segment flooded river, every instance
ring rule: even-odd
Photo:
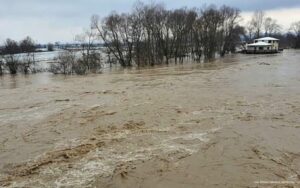
[[[257,187],[265,181],[267,187],[269,181],[279,182],[279,186],[296,186],[300,178],[300,51],[287,50],[283,53],[268,55],[249,55],[237,54],[205,64],[192,63],[147,69],[106,71],[102,74],[83,76],[62,76],[45,73],[25,76],[21,75],[0,77],[0,187],[123,187],[150,187],[178,188],[183,187]]]

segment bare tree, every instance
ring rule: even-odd
[[[252,41],[255,35],[254,31],[255,29],[251,21],[250,21],[248,22],[247,23],[245,28],[246,30],[246,42],[248,42]]]
[[[33,39],[28,36],[26,38],[20,41],[20,48],[22,53],[28,53],[35,52],[36,49],[35,44],[33,40]]]
[[[194,60],[200,61],[201,59],[203,47],[202,38],[202,30],[201,28],[202,24],[200,19],[198,18],[197,18],[193,25],[193,44],[194,48],[192,54],[193,52],[193,56]]]
[[[91,28],[87,30],[82,34],[81,35],[77,35],[75,40],[81,43],[81,48],[80,50],[81,56],[78,61],[78,66],[82,68],[78,69],[81,70],[81,75],[84,71],[93,72],[97,72],[101,67],[101,55],[99,49],[96,48],[95,43],[97,40],[97,36],[96,31],[91,24]],[[80,62],[83,65],[79,66]]]
[[[166,22],[166,11],[163,5],[161,4],[155,4],[153,3],[149,5],[145,5],[143,8],[143,20],[142,22],[144,30],[144,48],[143,46],[144,52],[145,60],[148,64],[153,66],[153,65],[162,63],[163,59],[163,55],[164,53],[162,49],[164,44],[162,42],[164,36],[163,35],[163,26]]]
[[[116,59],[117,59],[121,66],[125,67],[133,65],[132,64],[133,45],[132,38],[132,29],[129,24],[129,16],[128,14],[124,14],[120,15],[116,13],[112,13],[112,14],[105,18],[102,22],[103,23],[99,23],[98,19],[94,15],[93,19],[92,24],[93,22],[93,27],[97,29],[99,35],[104,42],[110,53],[112,53]]]
[[[292,22],[290,29],[291,33],[292,32],[294,36],[294,40],[293,44],[294,42],[294,47],[296,48],[300,48],[300,21],[297,22],[293,23]]]
[[[194,53],[194,34],[194,25],[196,21],[197,17],[198,17],[196,8],[192,8],[192,9],[187,10],[186,15],[186,31],[184,35],[185,41],[185,55],[191,57]]]
[[[134,7],[133,12],[130,17],[130,19],[132,30],[132,40],[134,45],[133,46],[133,53],[134,59],[138,67],[145,64],[142,53],[143,53],[143,43],[144,31],[143,26],[144,12],[143,10],[144,4],[140,2],[137,2]]]
[[[294,35],[299,36],[300,36],[300,21],[296,22],[295,22],[291,24],[290,31],[294,33]]]
[[[20,47],[17,42],[11,39],[6,39],[3,50],[3,54],[16,54],[21,52]]]
[[[20,48],[17,42],[13,40],[9,39],[7,39],[4,45],[3,53],[4,55],[5,64],[8,68],[9,72],[12,74],[17,74],[19,64],[19,60],[16,54],[19,53],[20,53]]]
[[[265,36],[276,35],[274,34],[280,33],[281,27],[278,23],[277,25],[277,20],[275,20],[269,17],[268,17],[264,20],[264,24]]]
[[[250,23],[251,23],[252,27],[254,28],[255,36],[255,37],[259,38],[261,35],[263,25],[265,16],[265,13],[262,11],[255,11],[255,13],[254,13]]]
[[[181,8],[183,9],[178,9],[173,11],[170,15],[169,21],[170,23],[170,30],[172,33],[173,40],[173,44],[171,47],[174,54],[175,60],[176,63],[178,58],[179,58],[181,62],[183,61],[183,57],[187,56],[191,49],[192,39],[191,39],[193,32],[192,33],[193,26],[197,16],[195,12],[191,10],[185,9],[187,8]]]
[[[216,8],[211,6],[211,7],[206,8],[201,10],[201,16],[199,19],[198,24],[199,22],[197,29],[199,30],[200,38],[203,48],[203,53],[205,58],[208,59],[214,58],[217,50],[218,42],[218,34],[221,23],[221,14]]]
[[[23,55],[22,59],[19,64],[20,70],[22,72],[25,74],[28,74],[29,72],[34,73],[32,72],[36,72],[33,66],[35,65],[35,54],[33,53],[27,52],[29,53],[24,54],[24,57]]]
[[[50,72],[54,73],[55,74],[65,74],[65,75],[69,74],[73,74],[75,71],[74,69],[76,61],[76,57],[74,53],[75,52],[69,51],[63,51],[65,52],[61,52],[56,59],[56,63],[52,63],[50,67]]]
[[[1,53],[0,56],[0,76],[3,75],[4,69],[4,60],[1,56]]]
[[[5,48],[0,46],[0,76],[3,75],[4,69],[4,58],[3,55],[4,57],[3,50]]]
[[[33,40],[28,36],[20,42],[20,46],[21,50],[22,53],[26,53],[22,59],[21,64],[20,62],[20,67],[25,74],[28,74],[32,67],[35,63],[35,54],[36,46]]]
[[[112,59],[116,59],[122,67],[132,66],[135,62],[137,66],[162,64],[163,63],[168,64],[170,59],[174,59],[176,63],[178,59],[182,62],[185,57],[192,57],[200,61],[202,53],[206,59],[214,58],[218,51],[222,56],[229,52],[234,51],[236,45],[240,40],[240,35],[244,34],[244,29],[238,25],[240,14],[239,10],[229,7],[224,6],[219,9],[213,6],[204,8],[198,12],[193,9],[184,8],[172,10],[166,10],[162,4],[157,4],[153,3],[146,5],[140,2],[135,5],[132,13],[126,14],[121,14],[113,13],[101,20],[95,15],[92,20],[93,27],[97,29],[97,34],[104,43],[106,53],[110,63]]]
[[[54,51],[54,44],[50,43],[48,43],[47,48],[48,51]]]
[[[232,51],[232,47],[234,43],[239,42],[240,37],[238,35],[243,33],[236,33],[242,30],[239,30],[240,26],[238,24],[240,17],[240,11],[237,9],[225,6],[222,6],[220,10],[221,14],[221,28],[219,41],[220,49],[220,55],[223,56],[228,52]]]

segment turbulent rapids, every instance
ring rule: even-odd
[[[258,55],[259,56],[237,54],[205,64],[183,64],[145,69],[106,72],[102,74],[68,77],[43,73],[25,76],[12,76],[6,75],[0,78],[0,187],[184,187],[246,187],[256,187],[258,181],[281,181],[300,182],[300,176],[300,86],[300,52],[295,50],[288,50],[280,54]]]

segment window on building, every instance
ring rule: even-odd
[[[259,47],[259,50],[263,50],[263,47]]]

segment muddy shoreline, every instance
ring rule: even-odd
[[[288,50],[283,53],[270,55],[235,55],[213,63],[212,66],[191,64],[140,70],[134,70],[79,77],[57,77],[45,74],[26,77],[1,78],[0,85],[0,187],[150,187],[274,187],[274,185],[258,185],[257,181],[281,181],[300,182],[300,63],[300,51]],[[297,184],[278,184],[277,187],[300,186]]]

